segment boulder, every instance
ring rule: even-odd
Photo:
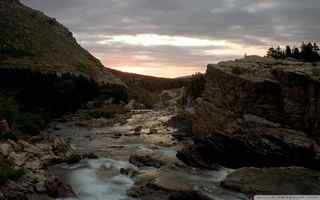
[[[158,159],[154,156],[148,155],[132,155],[131,157],[130,155],[129,162],[132,164],[138,167],[146,167],[144,166],[150,167],[154,167],[159,168],[167,163],[160,159]]]
[[[320,169],[320,163],[319,154],[320,150],[318,145],[314,140],[309,138],[302,132],[280,128],[268,128],[255,128],[247,129],[235,134],[225,134],[217,133],[207,137],[198,137],[194,139],[194,144],[178,152],[177,157],[186,163],[198,167],[215,168],[217,164],[228,167],[233,168],[248,167],[252,166],[257,167],[269,167],[292,166],[300,166],[317,169]]]
[[[243,168],[236,171],[227,176],[227,178],[221,183],[223,187],[251,195],[316,195],[320,195],[320,183],[319,185],[320,172],[308,169],[302,168],[293,167],[289,168],[264,168],[260,169],[256,168]]]
[[[125,107],[126,109],[131,110],[140,110],[145,109],[145,106],[143,104],[139,103],[134,100],[130,100],[129,102]]]
[[[0,153],[5,157],[9,156],[9,154],[13,151],[13,147],[8,143],[3,143],[1,144],[0,145]]]
[[[7,120],[3,119],[2,118],[2,121],[0,117],[0,133],[5,133],[10,131],[10,128],[8,123]]]

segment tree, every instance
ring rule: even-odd
[[[303,43],[301,47],[301,51],[302,57],[304,60],[304,61],[311,62],[317,61],[319,54],[314,50],[318,48],[316,44],[315,43],[315,48],[314,45],[310,42],[307,44]]]
[[[292,57],[292,51],[290,47],[291,46],[286,46],[285,55],[286,58]]]
[[[295,46],[292,54],[292,57],[296,59],[300,59],[301,58],[300,53],[300,52],[299,48],[296,47]]]
[[[274,48],[272,47],[268,49],[267,53],[267,57],[270,58],[275,58],[276,53]]]

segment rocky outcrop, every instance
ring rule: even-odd
[[[320,66],[315,66],[306,63],[276,60],[252,56],[241,60],[224,62],[214,65],[208,65],[206,76],[206,84],[205,89],[202,95],[202,99],[198,100],[197,109],[198,118],[200,123],[195,125],[194,129],[195,134],[209,134],[215,130],[233,132],[235,124],[233,120],[243,119],[246,114],[254,115],[279,124],[284,127],[301,130],[309,134],[317,135],[319,130],[318,125],[320,119],[318,113],[320,104],[319,89],[320,83],[317,72]]]
[[[302,168],[290,167],[292,168],[265,168],[261,169],[255,168],[243,168],[230,174],[222,183],[222,186],[234,190],[251,195],[259,194],[260,195],[320,195],[320,183],[319,185],[320,172]]]
[[[16,142],[11,140],[0,142],[0,157],[11,162],[9,163],[16,169],[21,169],[25,171],[25,175],[24,175],[16,181],[8,181],[4,184],[0,186],[0,199],[28,199],[27,195],[40,194],[49,195],[54,198],[67,197],[72,197],[74,194],[71,188],[63,183],[56,177],[48,172],[47,167],[51,165],[69,161],[76,156],[75,152],[65,143],[63,139],[56,137],[51,137],[47,138],[44,138],[37,142],[20,140]]]
[[[198,167],[211,168],[215,168],[219,165],[225,166],[230,168],[251,167],[249,166],[262,167],[300,166],[317,169],[320,169],[320,161],[319,157],[320,153],[320,149],[317,143],[313,140],[309,138],[302,132],[278,128],[257,128],[253,129],[248,129],[235,134],[224,134],[216,133],[209,137],[194,138],[194,145],[192,145],[177,153],[177,155],[181,160],[191,165]]]
[[[300,62],[284,61],[254,56],[249,56],[244,59],[219,63],[215,65],[208,65],[206,76],[206,85],[201,97],[197,99],[194,105],[195,111],[192,118],[192,131],[195,138],[194,144],[178,153],[178,157],[186,163],[196,166],[213,168],[218,164],[234,168],[250,166],[261,167],[300,166],[309,168],[320,169],[319,160],[318,131],[320,102],[319,89],[320,83],[318,79],[320,66]]]
[[[166,162],[162,160],[158,157],[156,158],[155,156],[147,155],[132,155],[131,157],[130,155],[129,162],[132,164],[138,167],[145,167],[143,166],[159,168],[167,163],[164,163]]]

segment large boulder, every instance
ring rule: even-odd
[[[252,166],[259,167],[301,166],[311,168],[320,169],[320,149],[316,142],[308,137],[302,132],[287,129],[275,128],[257,128],[253,129],[249,129],[235,134],[223,134],[217,133],[207,137],[198,137],[194,139],[194,145],[185,148],[177,154],[178,158],[191,165],[198,167],[213,168],[217,167],[216,164],[232,168],[248,167]]]
[[[320,195],[320,183],[319,185],[320,172],[303,168],[290,167],[292,168],[265,168],[261,169],[255,168],[243,168],[232,173],[221,183],[223,187],[234,190],[251,195],[316,195]]]

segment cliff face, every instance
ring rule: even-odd
[[[290,128],[300,130],[310,134],[319,134],[319,128],[320,117],[318,113],[320,109],[320,93],[319,89],[320,85],[319,77],[320,67],[315,65],[297,62],[283,61],[257,57],[253,56],[241,60],[224,62],[214,65],[208,65],[206,76],[206,87],[198,106],[198,114],[207,120],[215,123],[211,123],[207,132],[221,130],[225,132],[229,126],[231,132],[236,130],[231,128],[253,118],[263,118],[273,123],[277,123],[282,127]],[[206,116],[210,109],[213,116]],[[202,133],[201,129],[194,131]]]
[[[47,16],[40,12],[27,7],[22,4],[17,0],[2,0],[0,3],[0,24],[1,28],[0,37],[0,68],[26,68],[43,72],[66,73],[71,73],[75,75],[82,75],[94,79],[98,84],[115,83],[120,84],[119,80],[114,77],[109,73],[105,71],[102,64],[79,45],[73,37],[70,31],[54,19]]]
[[[195,138],[193,145],[178,153],[180,159],[192,165],[208,167],[217,164],[234,168],[243,167],[263,167],[300,166],[320,169],[319,151],[319,126],[320,118],[319,114],[320,102],[319,90],[320,86],[319,76],[320,66],[316,64],[311,64],[289,61],[282,61],[252,56],[244,59],[219,63],[215,65],[209,65],[206,74],[206,84],[202,97],[196,100],[194,117],[192,127]]]

